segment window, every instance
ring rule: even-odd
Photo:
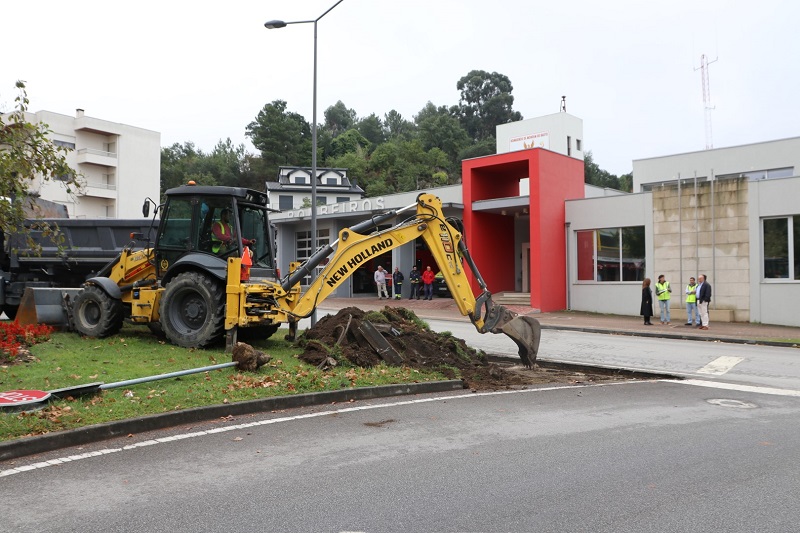
[[[567,155],[570,156],[571,156],[572,151],[571,138],[570,136],[567,136]]]
[[[312,255],[311,250],[312,245],[311,240],[311,230],[307,231],[300,231],[296,233],[296,253],[297,261],[303,262]],[[330,228],[324,228],[322,229],[317,229],[317,248],[330,244]],[[329,260],[325,259],[321,264],[315,268],[317,277]],[[301,282],[302,285],[308,285],[311,283],[310,276],[306,276]]]
[[[326,184],[329,185],[338,185],[338,179],[336,178],[326,178]]]
[[[306,178],[301,176],[296,176],[294,179],[294,183],[297,184],[305,184],[306,182]]]
[[[582,151],[582,143],[581,139],[576,139],[576,150],[578,151]]]
[[[75,148],[75,143],[71,142],[57,140],[53,140],[53,144],[57,146],[66,148],[72,150],[76,149]]]
[[[716,176],[718,180],[741,178],[746,178],[750,181],[791,177],[795,175],[793,167],[780,168],[754,171],[749,171],[738,173],[727,174]]]
[[[316,199],[317,199],[317,204],[318,206],[327,204],[327,196],[320,196],[318,195]]]
[[[645,274],[645,235],[644,226],[621,228],[610,228],[576,231],[577,251],[577,281],[595,281],[599,282],[614,281],[632,282],[644,280]]]
[[[293,197],[290,195],[279,195],[279,210],[284,211],[293,209]]]
[[[336,197],[336,203],[348,202],[351,199],[348,197]]]
[[[762,228],[763,234],[763,256],[764,260],[763,273],[764,279],[787,279],[800,280],[800,216],[785,217],[763,220]]]

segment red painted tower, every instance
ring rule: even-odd
[[[462,161],[462,172],[465,234],[468,247],[491,292],[515,291],[520,274],[516,258],[522,251],[520,243],[528,239],[530,252],[527,285],[530,289],[530,305],[544,312],[566,309],[566,289],[567,277],[565,223],[565,200],[584,197],[584,165],[582,160],[539,148],[535,148]],[[529,178],[530,193],[526,201],[520,194],[520,179]],[[525,220],[526,215],[529,220],[529,235],[521,234],[519,220]],[[473,290],[479,290],[473,278]]]

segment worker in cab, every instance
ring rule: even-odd
[[[235,247],[233,228],[230,223],[230,209],[224,208],[220,214],[220,219],[212,224],[212,249],[213,253],[218,254],[225,253]],[[244,246],[250,246],[255,244],[255,239],[248,239],[242,238],[241,241]]]

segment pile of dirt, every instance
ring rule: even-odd
[[[431,331],[426,324],[407,308],[386,306],[382,311],[366,311],[353,307],[344,308],[335,315],[323,317],[298,340],[304,350],[299,359],[316,366],[323,367],[345,359],[355,366],[370,367],[381,363],[406,365],[413,368],[439,371],[452,379],[459,374],[469,388],[477,390],[490,390],[514,388],[531,384],[552,383],[573,383],[598,380],[603,378],[572,371],[544,369],[537,366],[530,370],[520,365],[500,365],[490,362],[486,354],[470,347],[462,340],[447,334],[439,334]],[[373,326],[400,357],[396,359],[384,349],[376,349],[369,339],[369,325],[363,326],[366,320]]]

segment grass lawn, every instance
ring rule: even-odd
[[[271,362],[252,374],[229,368],[102,391],[85,397],[52,401],[43,409],[28,413],[0,413],[0,441],[112,421],[196,407],[278,396],[370,386],[443,380],[444,375],[402,367],[379,366],[372,368],[360,368],[341,364],[332,370],[323,371],[299,361],[296,356],[300,349],[283,340],[286,330],[281,330],[269,339],[248,342],[273,357]],[[152,334],[146,327],[126,325],[118,335],[104,339],[85,338],[73,333],[54,333],[49,341],[30,347],[35,361],[0,367],[0,392],[19,389],[44,391],[96,382],[110,383],[228,362],[232,360],[221,345],[212,349],[201,350],[176,347]]]

